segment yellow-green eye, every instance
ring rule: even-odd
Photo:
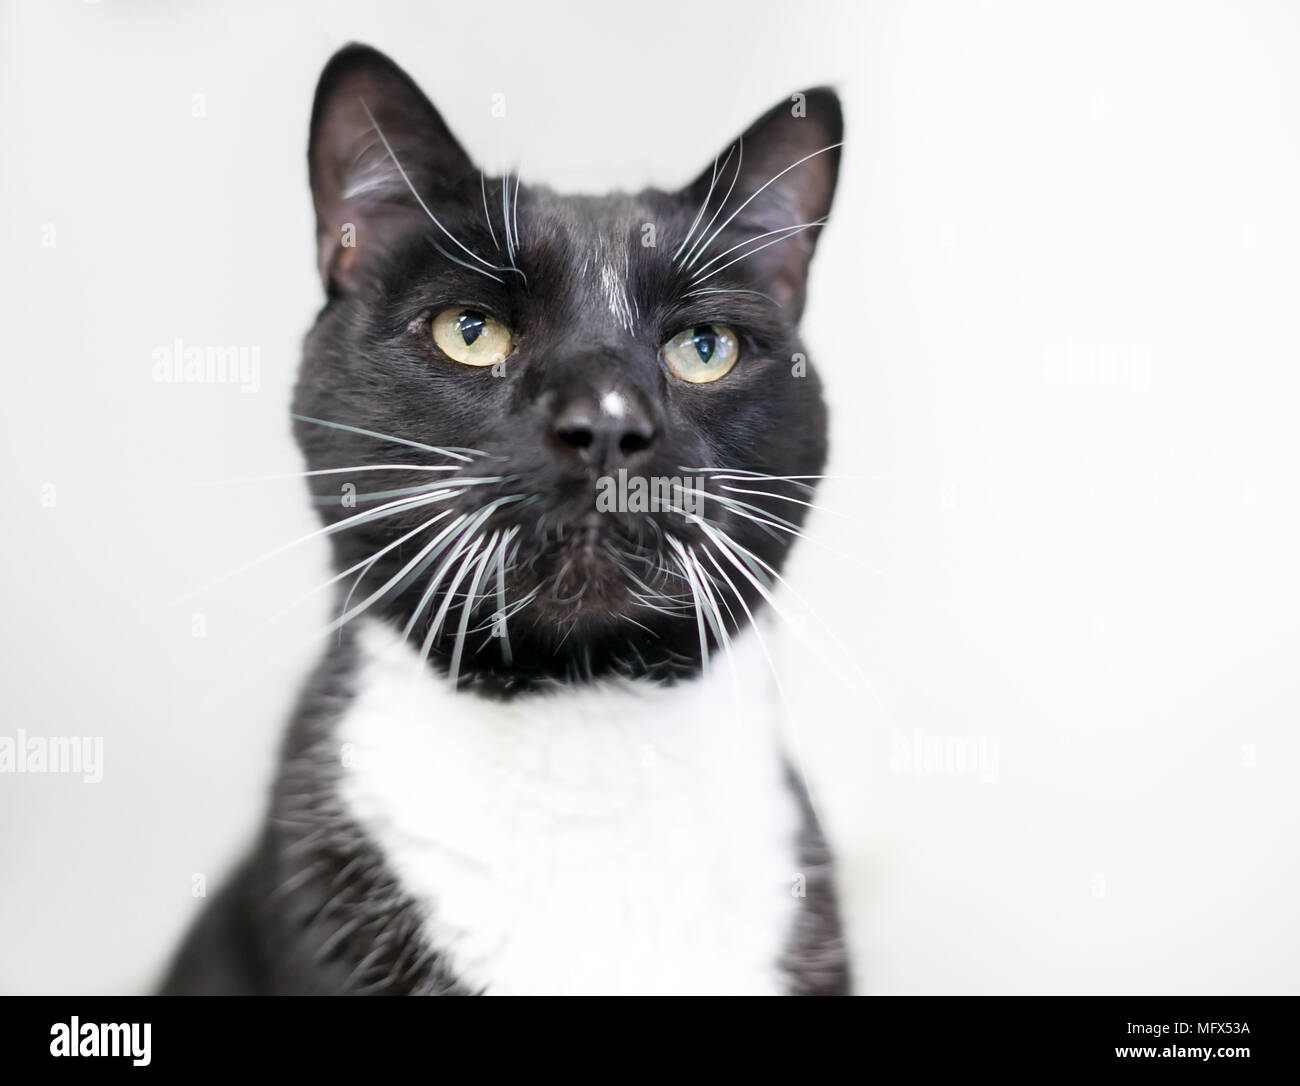
[[[716,381],[730,371],[737,361],[739,349],[737,337],[729,327],[716,324],[702,324],[678,333],[663,345],[662,356],[665,365],[675,376],[692,383],[705,383]]]
[[[437,347],[452,360],[471,366],[491,366],[504,360],[514,347],[510,330],[498,320],[476,309],[465,307],[457,307],[440,312],[432,321],[432,336]]]

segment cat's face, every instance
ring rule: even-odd
[[[777,106],[681,192],[573,198],[478,172],[410,78],[374,51],[352,46],[330,61],[316,93],[310,155],[320,268],[330,299],[307,339],[295,403],[295,426],[334,545],[348,612],[382,614],[441,668],[490,691],[617,673],[669,678],[691,673],[759,609],[786,556],[826,457],[826,416],[818,381],[796,336],[809,261],[834,191],[841,126],[836,96],[817,90]],[[662,139],[673,136],[668,112]]]

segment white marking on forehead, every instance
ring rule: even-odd
[[[600,273],[601,285],[608,308],[621,327],[630,332],[633,328],[631,306],[628,299],[625,280],[610,262],[602,264]]]
[[[590,242],[590,249],[583,262],[584,273],[589,265],[596,273],[597,286],[608,310],[622,330],[633,332],[635,322],[634,307],[628,293],[630,239],[635,226],[635,217],[627,210],[609,216],[601,216]]]
[[[613,418],[620,419],[626,414],[627,406],[626,402],[622,395],[615,391],[610,391],[601,399],[601,407],[604,412]]]

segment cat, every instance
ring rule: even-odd
[[[763,630],[768,603],[827,456],[827,407],[798,335],[810,260],[834,198],[843,126],[837,95],[823,87],[792,96],[759,119],[683,190],[575,198],[479,171],[414,81],[382,53],[352,44],[330,59],[316,88],[308,155],[325,304],[305,340],[293,425],[333,552],[340,598],[324,658],[307,683],[284,745],[269,817],[256,848],[193,924],[162,985],[164,993],[383,994],[848,993],[851,980],[825,840],[776,732],[779,705]],[[633,484],[651,480],[655,502],[630,509]]]

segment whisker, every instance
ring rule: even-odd
[[[887,580],[893,581],[887,574],[855,557],[830,546],[785,519],[751,504],[716,494],[701,491],[705,497],[711,498],[723,504],[736,515],[757,524],[785,532],[854,565]]]
[[[758,296],[781,308],[785,308],[780,302],[763,292],[754,290],[740,289],[706,288],[685,292],[682,297],[692,297],[716,294],[733,294]]]
[[[332,632],[366,610],[376,601],[381,598],[409,572],[418,562],[422,560],[443,537],[444,533],[454,529],[455,523],[451,526],[424,547],[400,570],[381,587],[361,602],[340,615],[324,630],[325,634]]]
[[[809,229],[824,225],[827,220],[823,219],[792,228],[784,236],[765,243],[745,253],[703,276],[698,274],[692,279],[692,283],[698,283],[706,281],[730,267],[773,245],[789,239]]]
[[[451,565],[462,552],[466,540],[482,526],[496,509],[522,498],[518,495],[512,495],[494,500],[482,509],[468,515],[468,521],[451,548],[451,553],[429,581],[421,597],[409,618],[403,631],[403,638],[409,637],[425,608],[433,597]],[[427,656],[432,640],[426,642],[422,649],[422,655]]]
[[[721,489],[734,493],[739,493],[767,497],[800,505],[807,508],[824,512],[829,515],[838,517],[856,524],[862,523],[859,519],[839,512],[820,504],[806,501],[794,497],[773,492],[738,488],[724,485]]]
[[[509,529],[504,536],[498,549],[496,564],[496,587],[501,628],[500,634],[503,663],[509,668],[512,664],[512,653],[508,633],[508,617],[505,588],[506,553],[513,538],[521,529],[516,526]]]
[[[502,212],[508,258],[513,266],[515,261],[513,240],[511,230],[509,211],[509,171],[503,173],[502,182]]]
[[[359,570],[362,576],[385,554],[451,514],[453,510],[445,510],[387,545],[369,557],[336,574],[321,584],[316,586],[256,625],[230,652],[228,658],[236,656],[261,632],[309,599]],[[344,604],[345,609],[360,579],[358,580],[349,592]]]
[[[701,669],[704,673],[708,671],[710,657],[705,619],[695,578],[692,574],[685,546],[673,536],[666,536],[667,540],[677,561],[689,583],[694,605],[701,656]]]
[[[294,414],[291,417],[299,421],[354,433],[363,436],[367,436],[404,445],[467,462],[474,456],[486,456],[482,451],[472,449],[436,447],[412,440],[327,420]]]
[[[455,472],[463,469],[452,465],[438,466],[415,464],[384,464],[382,465],[364,465],[268,475],[221,480],[211,480],[197,485],[209,486],[242,485],[246,484],[296,479],[339,474],[351,474],[372,471],[386,471],[407,470],[433,472]]]
[[[783,527],[795,533],[803,531],[798,526],[775,513],[754,504],[701,488],[685,488],[673,483],[672,488],[684,494],[689,492],[699,497],[712,500],[732,509],[744,509],[757,514],[769,522]]]
[[[843,644],[828,623],[821,618],[806,600],[774,567],[714,526],[713,530],[720,538],[716,540],[719,550],[723,549],[723,540],[735,555],[743,557],[746,563],[763,571],[771,580],[773,584],[781,586],[796,600],[823,630],[865,687],[876,698],[874,687],[858,665],[855,657]],[[815,652],[819,651],[817,646],[777,607],[768,594],[764,592],[764,597],[772,608]]]
[[[435,491],[431,493],[394,501],[370,510],[364,511],[318,529],[280,546],[231,570],[217,578],[172,600],[167,606],[176,606],[233,578],[303,543],[338,532],[350,527],[430,504],[445,497],[441,492]]]
[[[781,171],[757,189],[744,201],[737,208],[717,229],[709,238],[700,252],[702,253],[723,230],[756,198],[767,188],[789,172],[805,162],[821,154],[842,146],[842,140],[804,156]]]
[[[719,165],[718,158],[715,154],[710,184],[703,202],[685,237],[673,254],[674,263],[678,260],[693,235],[696,228],[706,212],[713,194],[719,172]],[[728,149],[727,156],[721,165],[724,170],[726,165],[735,149],[734,146]]]
[[[452,686],[456,688],[459,683],[459,671],[463,648],[471,613],[478,594],[478,588],[489,559],[496,547],[499,532],[494,532],[477,564],[468,592],[468,598],[462,607],[461,619],[449,669]]]
[[[379,138],[403,180],[421,208],[432,222],[455,244],[463,251],[484,266],[494,271],[508,270],[494,265],[480,257],[462,243],[441,223],[427,206],[403,168],[394,151],[386,138],[364,99],[358,99]],[[488,274],[470,265],[463,265],[484,275]],[[497,278],[489,275],[488,278]]]
[[[468,477],[459,477],[442,481],[431,487],[427,484],[373,492],[364,492],[353,495],[313,495],[313,503],[320,505],[336,505],[343,504],[345,500],[362,501],[380,500],[415,493],[461,493],[473,486],[494,484],[517,478],[516,476]]]
[[[713,225],[719,215],[725,208],[731,196],[741,172],[743,160],[743,136],[737,143],[739,150],[736,169],[733,175],[731,183],[726,194],[701,234],[701,243],[698,248],[693,247],[684,259],[686,262],[685,266],[688,270],[706,249],[711,242],[703,242],[703,237]]]
[[[500,253],[500,246],[496,238],[494,229],[490,214],[488,211],[485,177],[482,169],[480,169],[481,192],[486,221],[489,228],[490,234],[494,246]]]
[[[700,266],[693,278],[700,281],[700,275],[705,269],[739,249],[777,234],[784,234],[810,228],[813,226],[824,225],[828,220],[824,218],[807,223],[794,224],[778,228],[750,238],[735,245],[714,257]]]
[[[424,640],[420,654],[427,659],[432,646],[435,642],[455,597],[456,590],[468,571],[471,563],[483,542],[483,537],[476,535],[469,549],[464,551],[460,566],[448,589],[447,593]]]
[[[520,176],[516,173],[515,186],[515,190],[513,204],[513,219],[514,235],[516,246],[520,245],[520,236],[518,224],[518,202],[521,180]]]

